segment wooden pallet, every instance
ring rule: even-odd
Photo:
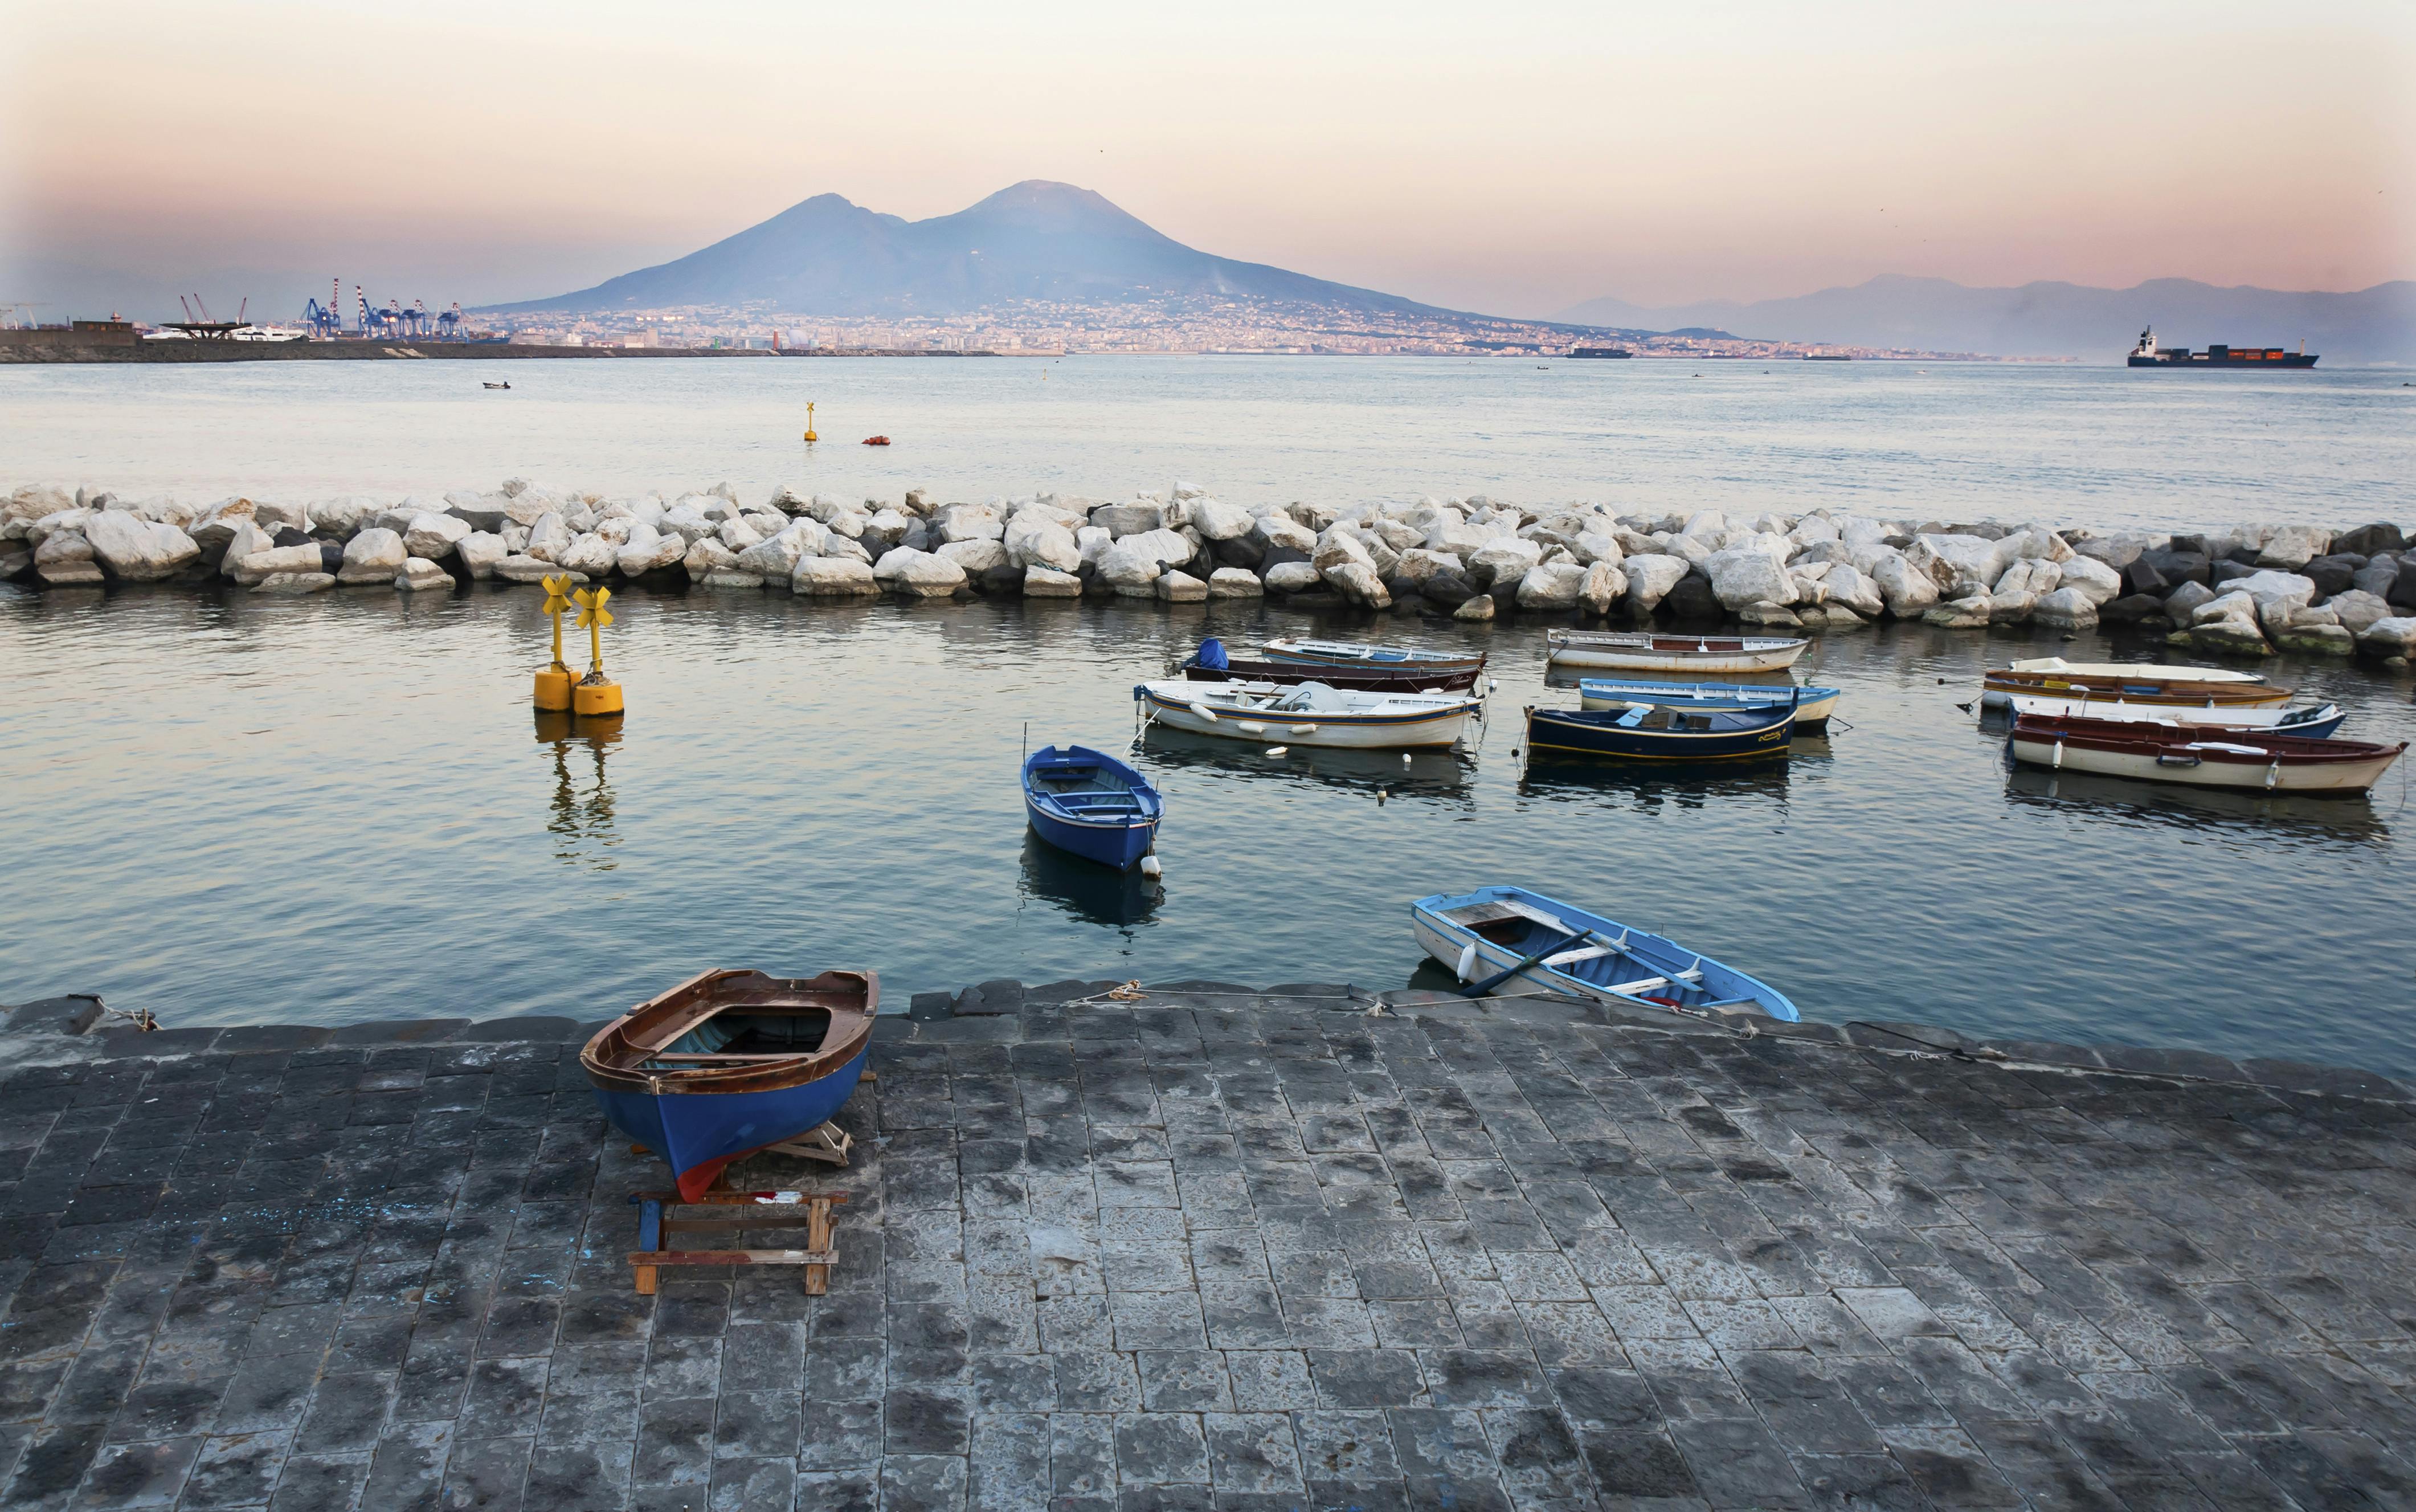
[[[805,1292],[811,1295],[827,1294],[829,1267],[837,1263],[831,1209],[849,1201],[844,1193],[810,1193],[794,1190],[736,1190],[717,1187],[691,1202],[682,1200],[676,1191],[634,1193],[628,1201],[640,1207],[639,1247],[627,1253],[639,1295],[657,1293],[660,1268],[668,1266],[783,1265],[802,1266]],[[770,1249],[682,1249],[673,1247],[672,1236],[678,1232],[799,1228],[805,1229],[805,1247]],[[697,1210],[722,1216],[686,1217]]]

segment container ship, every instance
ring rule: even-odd
[[[2294,354],[2280,348],[2243,348],[2216,344],[2197,353],[2186,347],[2162,348],[2156,346],[2152,328],[2143,331],[2127,362],[2131,368],[2189,367],[2194,368],[2275,368],[2312,369],[2319,356],[2301,352]]]

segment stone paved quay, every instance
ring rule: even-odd
[[[664,1179],[600,1126],[565,1020],[100,1033],[88,1002],[28,1005],[1,1034],[0,1506],[551,1509],[1681,1507],[2385,1507],[2416,1505],[2416,1205],[2409,1092],[2381,1079],[2273,1064],[2017,1047],[2010,1064],[1907,1051],[1885,1031],[1738,1034],[1674,1019],[1618,1022],[1554,1004],[1473,1005],[1408,997],[1382,1018],[1336,987],[1158,990],[1140,1005],[1067,1005],[1099,984],[994,985],[883,1023],[878,1075],[845,1111],[858,1158],[825,1180],[798,1161],[751,1161],[739,1179],[848,1190],[832,1293],[808,1299],[794,1270],[669,1273],[658,1297],[633,1294],[629,1192]]]

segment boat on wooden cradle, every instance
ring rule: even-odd
[[[1481,985],[1487,993],[1567,995],[1602,1004],[1687,1011],[1752,1009],[1786,1021],[1800,1020],[1796,1005],[1770,985],[1667,939],[1516,886],[1493,886],[1460,895],[1432,895],[1412,903],[1413,931],[1420,946],[1466,984]]]
[[[1209,682],[1238,681],[1292,684],[1314,680],[1348,691],[1453,692],[1472,689],[1482,673],[1482,664],[1454,668],[1439,668],[1425,662],[1331,664],[1232,658],[1220,641],[1204,640],[1196,653],[1174,668],[1185,680]]]
[[[1532,757],[1582,757],[1599,760],[1701,764],[1783,758],[1790,752],[1795,708],[1790,704],[1720,707],[1637,702],[1592,712],[1527,707],[1526,747]]]
[[[1811,643],[1800,638],[1692,636],[1635,632],[1554,630],[1548,632],[1548,665],[1638,672],[1662,672],[1688,675],[1782,671],[1791,666]]]
[[[2016,716],[2091,719],[2251,730],[2324,739],[2333,734],[2346,717],[2336,704],[2205,704],[2133,702],[2118,697],[2109,699],[2084,692],[2077,694],[2007,694],[2003,701]]]
[[[1070,746],[1062,749],[1052,745],[1033,753],[1022,764],[1021,783],[1030,826],[1043,840],[1061,850],[1119,870],[1131,869],[1151,854],[1163,814],[1163,798],[1140,772],[1119,760],[1085,747]]]
[[[2368,791],[2401,756],[2406,744],[2315,739],[2247,730],[2220,731],[2120,721],[2025,717],[2016,719],[2008,741],[2015,761],[2030,765],[2166,783],[2316,795],[2354,795]]]
[[[2203,669],[2152,667],[2140,673],[2120,674],[2054,671],[1991,670],[1984,675],[1984,706],[2004,707],[2016,696],[2081,698],[2129,703],[2225,708],[2288,705],[2296,690],[2266,682],[2197,676]],[[2175,671],[2193,674],[2185,677],[2160,675]]]
[[[610,1125],[671,1165],[683,1201],[693,1202],[713,1187],[726,1165],[744,1156],[805,1136],[830,1120],[853,1094],[867,1065],[879,993],[876,973],[834,970],[808,979],[778,978],[755,970],[709,970],[634,1008],[590,1038],[580,1056],[599,1107]]]
[[[1642,702],[1694,708],[1720,707],[1762,708],[1793,703],[1796,710],[1793,731],[1801,734],[1823,734],[1842,692],[1833,688],[1714,683],[1682,684],[1584,678],[1578,683],[1582,710],[1598,711]]]
[[[1446,747],[1456,744],[1483,705],[1472,695],[1348,691],[1316,681],[1294,685],[1250,683],[1200,683],[1173,680],[1139,684],[1133,692],[1145,722],[1190,732],[1276,746],[1312,746],[1371,748]]]
[[[1485,666],[1486,654],[1441,652],[1421,649],[1309,639],[1275,639],[1262,643],[1261,649],[1263,658],[1282,663],[1341,668],[1411,668],[1429,672],[1446,670],[1478,672]]]

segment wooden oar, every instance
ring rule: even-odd
[[[1541,962],[1549,956],[1599,938],[1592,930],[1580,930],[1571,938],[1555,943],[1488,978],[1462,989],[1462,996],[1470,998],[1480,998],[1488,994],[1494,988]]]

